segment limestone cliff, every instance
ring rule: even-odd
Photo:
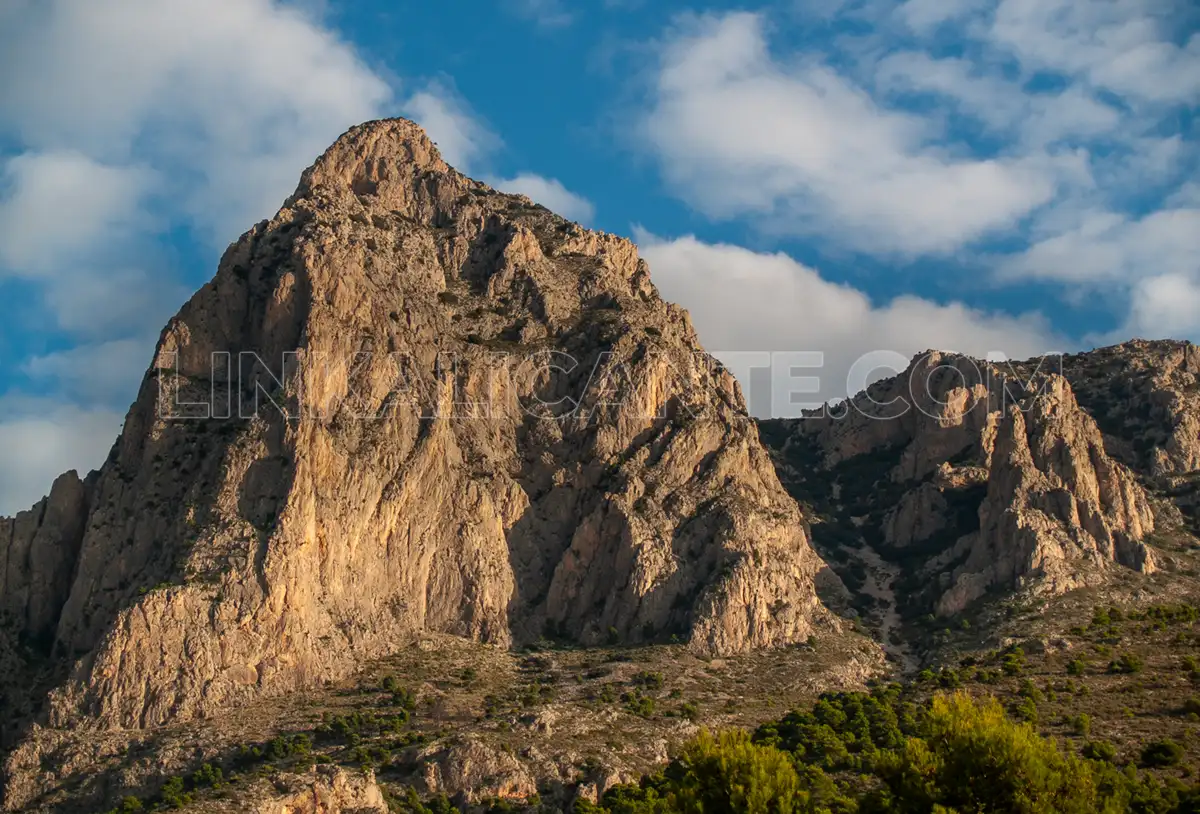
[[[549,634],[581,641],[683,639],[699,650],[728,653],[804,640],[826,614],[814,594],[813,577],[822,564],[809,545],[796,504],[782,488],[732,377],[702,353],[686,311],[661,300],[631,242],[569,223],[524,198],[499,193],[450,169],[420,128],[402,119],[354,127],[312,166],[275,217],[254,227],[225,253],[216,275],[170,321],[109,460],[87,486],[66,475],[42,507],[6,522],[4,605],[27,635],[47,637],[57,655],[76,661],[71,677],[53,691],[46,724],[52,727],[152,727],[339,678],[418,630],[440,631],[504,645]]]
[[[0,518],[0,611],[5,627],[29,642],[40,643],[54,636],[60,613],[69,591],[83,535],[91,488],[72,471],[59,477],[52,486],[49,496],[27,511],[19,513],[15,518]]]
[[[1041,370],[993,365],[957,355],[931,352],[918,356],[903,374],[876,383],[849,403],[793,422],[773,422],[763,433],[773,446],[792,493],[813,509],[815,539],[832,558],[865,544],[902,566],[905,609],[912,613],[955,614],[990,591],[1027,585],[1054,594],[1101,580],[1113,566],[1152,572],[1156,560],[1143,541],[1156,522],[1147,493],[1132,471],[1109,455],[1096,421],[1077,402],[1070,383],[1052,364]]]

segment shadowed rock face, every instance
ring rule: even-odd
[[[31,509],[11,519],[0,517],[0,612],[9,628],[40,649],[53,640],[60,613],[71,586],[75,563],[79,552],[89,505],[91,486],[81,481],[75,472],[69,472],[56,479],[48,496]]]
[[[162,332],[154,361],[109,460],[87,486],[66,475],[42,507],[0,524],[6,535],[3,606],[29,636],[46,636],[61,657],[77,659],[72,678],[52,693],[47,724],[146,727],[211,714],[235,704],[344,676],[366,659],[394,651],[415,631],[435,630],[505,645],[550,633],[590,643],[613,635],[629,642],[678,636],[705,652],[728,653],[801,641],[827,616],[814,594],[813,577],[822,564],[809,546],[796,504],[782,489],[733,378],[704,355],[685,311],[660,299],[634,246],[622,238],[583,230],[520,197],[501,194],[448,168],[424,133],[409,121],[389,120],[353,128],[312,166],[274,219],[256,225],[225,253],[215,278],[194,295]]]
[[[904,374],[879,382],[832,414],[772,423],[764,430],[794,495],[827,517],[833,545],[868,543],[904,567],[908,584],[920,600],[909,604],[909,612],[955,614],[993,590],[1006,590],[1029,584],[1044,592],[1058,593],[1102,580],[1114,565],[1149,573],[1156,567],[1153,553],[1141,542],[1156,524],[1148,495],[1132,471],[1109,455],[1097,422],[1077,402],[1070,382],[1060,374],[998,367],[962,356],[931,352],[917,357]]]

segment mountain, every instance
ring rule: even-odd
[[[1187,342],[1135,340],[1119,346],[1016,363],[995,363],[934,351],[917,355],[904,373],[878,381],[851,400],[794,420],[764,421],[762,431],[785,484],[806,511],[814,541],[894,651],[905,653],[920,641],[899,642],[901,624],[921,619],[961,618],[1016,590],[1031,596],[1058,596],[1084,586],[1104,584],[1123,572],[1143,574],[1188,568],[1171,551],[1193,548],[1197,529],[1196,473],[1200,448],[1200,354]]]
[[[820,803],[838,811],[889,780],[869,775],[876,756],[902,761],[934,693],[952,689],[997,696],[1045,737],[1088,739],[1093,715],[1107,745],[1077,742],[1078,749],[1129,765],[1106,776],[1106,793],[1137,795],[1140,812],[1176,812],[1160,764],[1135,767],[1141,753],[1200,759],[1185,713],[1200,710],[1200,634],[1200,352],[1187,342],[1142,342],[1021,362],[988,362],[932,350],[852,399],[793,420],[751,420],[735,379],[702,350],[686,311],[662,300],[629,240],[581,228],[523,197],[500,193],[453,170],[415,123],[389,119],[352,128],[310,167],[276,216],[253,227],[224,253],[215,276],[168,322],[109,460],[91,475],[62,474],[41,503],[0,523],[0,744],[5,812],[168,811],[313,814],[472,811],[631,811],[688,775],[658,773],[680,749],[713,750],[701,727],[755,729],[722,771],[782,743]],[[952,706],[1055,761],[1052,743],[995,723],[996,707]]]
[[[419,126],[390,119],[352,128],[315,162],[273,219],[257,224],[225,252],[216,274],[167,325],[123,430],[103,468],[83,480],[68,472],[38,507],[0,523],[0,566],[5,588],[8,740],[25,738],[9,759],[5,810],[19,810],[71,775],[67,733],[151,731],[338,682],[428,634],[447,634],[501,646],[521,646],[545,636],[587,645],[682,642],[695,653],[718,657],[797,643],[840,624],[818,601],[813,580],[824,565],[810,547],[798,507],[782,488],[733,377],[703,353],[686,312],[660,298],[632,243],[582,228],[519,196],[502,194],[451,169]],[[39,778],[50,753],[68,768]]]

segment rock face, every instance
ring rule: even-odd
[[[373,777],[338,769],[324,772],[316,772],[314,777],[297,778],[286,792],[275,799],[257,802],[256,814],[386,814],[390,809]]]
[[[1188,342],[1165,340],[1153,341],[1133,340],[1120,345],[1065,357],[1063,362],[1064,374],[1071,382],[1081,403],[1096,419],[1105,435],[1112,454],[1124,463],[1153,478],[1184,476],[1200,469],[1200,349]]]
[[[189,814],[387,814],[390,810],[382,792],[373,775],[331,767],[319,767],[302,775],[286,774],[276,775],[271,782],[260,781],[237,793],[230,800],[208,800],[184,806],[183,811]]]
[[[75,472],[69,472],[56,479],[48,496],[31,509],[11,518],[0,518],[0,612],[9,630],[16,631],[27,641],[41,643],[53,638],[61,610],[69,592],[88,514],[91,486],[81,481]]]
[[[1109,455],[1097,423],[1076,401],[1070,382],[1057,372],[1005,369],[962,356],[932,352],[918,356],[904,374],[877,383],[852,401],[829,412],[764,428],[794,494],[827,521],[814,532],[818,544],[869,545],[907,569],[909,611],[954,615],[989,592],[1027,585],[1057,594],[1101,579],[1112,566],[1148,572],[1156,568],[1153,554],[1142,541],[1156,523],[1148,495],[1132,471]]]
[[[44,636],[56,655],[77,661],[70,680],[53,691],[46,723],[52,727],[153,727],[343,676],[416,630],[440,631],[505,645],[549,633],[586,642],[683,637],[699,650],[728,653],[804,640],[825,615],[812,580],[822,563],[809,546],[797,506],[781,487],[733,378],[702,353],[686,312],[660,298],[631,242],[584,230],[519,197],[501,194],[450,169],[417,125],[392,119],[351,129],[311,167],[274,219],[256,225],[225,253],[215,277],[171,320],[109,460],[86,485],[69,474],[34,511],[3,523],[4,605],[27,636]]]
[[[523,800],[537,794],[538,788],[534,779],[513,755],[487,746],[475,740],[470,741],[444,749],[429,750],[422,757],[425,767],[423,781],[428,794],[444,794],[451,798],[472,802],[493,798]]]

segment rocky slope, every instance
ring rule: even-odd
[[[811,512],[816,543],[854,589],[870,576],[864,562],[880,556],[894,567],[898,591],[889,599],[906,617],[958,615],[985,596],[1022,587],[1052,595],[1102,581],[1117,568],[1152,573],[1161,557],[1146,543],[1165,508],[1158,505],[1154,476],[1186,469],[1198,444],[1192,428],[1195,380],[1185,367],[1193,352],[1178,343],[1160,347],[1162,356],[1135,361],[1145,342],[1114,349],[1033,363],[993,365],[963,356],[931,352],[917,356],[903,374],[878,382],[849,402],[795,421],[765,422],[763,432],[790,490]],[[1135,446],[1100,429],[1118,422],[1107,413],[1095,417],[1096,366],[1115,366],[1121,368],[1105,392],[1128,391],[1119,408],[1166,430],[1131,455]],[[1123,431],[1147,433],[1128,420],[1119,423]],[[1081,407],[1074,381],[1089,397]],[[1151,416],[1143,398],[1158,406]],[[867,608],[886,616],[889,608]]]
[[[417,125],[392,119],[352,128],[311,167],[274,219],[256,225],[225,253],[215,277],[171,320],[107,463],[86,481],[64,475],[44,503],[0,525],[1,606],[26,659],[49,665],[50,691],[36,731],[8,762],[12,776],[59,730],[147,729],[218,714],[238,705],[340,679],[424,630],[504,645],[532,641],[545,633],[582,643],[684,640],[698,653],[726,654],[806,640],[818,625],[836,625],[815,596],[813,580],[823,564],[810,547],[797,505],[782,488],[733,378],[702,353],[686,312],[659,297],[632,243],[581,228],[520,197],[500,194],[450,169]],[[18,810],[34,791],[10,778],[5,808]]]

